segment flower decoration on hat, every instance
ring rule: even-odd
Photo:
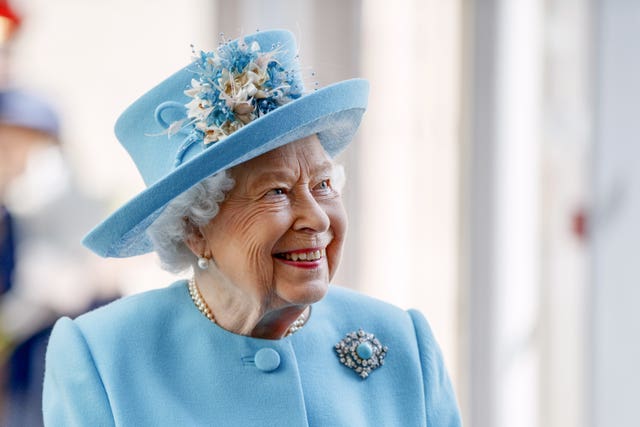
[[[188,126],[192,126],[192,135],[207,146],[221,140],[256,119],[302,95],[301,85],[296,79],[295,70],[288,69],[277,59],[282,48],[278,45],[271,46],[271,50],[266,50],[255,40],[249,43],[241,39],[237,42],[225,43],[215,51],[199,52],[194,63],[196,78],[192,79],[190,87],[183,92],[193,100],[186,104],[187,112],[186,124],[179,122],[172,124],[173,131]]]

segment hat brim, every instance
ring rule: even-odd
[[[169,202],[202,180],[274,149],[316,133],[322,145],[328,154],[333,157],[345,148],[353,138],[366,108],[368,96],[368,81],[361,79],[353,79],[337,83],[315,91],[284,105],[247,125],[179,166],[162,178],[148,187],[108,217],[85,236],[83,244],[99,255],[105,257],[128,257],[150,252],[154,249],[145,231],[161,213]]]

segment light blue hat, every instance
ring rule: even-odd
[[[85,238],[83,243],[97,254],[107,257],[127,257],[153,251],[145,231],[170,201],[203,179],[296,140],[315,134],[329,155],[334,156],[347,146],[355,134],[367,105],[368,83],[361,79],[346,80],[308,93],[304,91],[295,39],[289,31],[276,30],[259,32],[221,45],[216,51],[198,53],[195,61],[156,86],[130,106],[119,118],[115,127],[116,136],[133,159],[148,187],[98,225]]]

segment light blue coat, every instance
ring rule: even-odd
[[[264,340],[232,334],[213,324],[196,309],[182,280],[167,288],[125,298],[73,320],[64,317],[58,321],[51,336],[47,354],[43,402],[44,418],[47,426],[317,426],[403,426],[460,427],[458,408],[439,350],[424,316],[413,310],[406,312],[383,302],[334,286],[323,300],[313,305],[311,317],[301,331],[280,340]],[[384,364],[364,379],[340,363],[333,346],[348,333],[361,328],[375,335],[388,350]]]

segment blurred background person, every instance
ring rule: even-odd
[[[13,85],[10,70],[11,45],[22,20],[5,0],[0,5],[1,68],[0,99],[0,363],[1,377],[0,426],[42,426],[41,400],[44,365],[44,352],[53,321],[63,314],[76,315],[110,297],[111,290],[101,291],[100,284],[87,279],[89,270],[97,268],[78,243],[85,218],[98,214],[98,205],[78,192],[61,149],[59,117],[52,105],[36,92],[19,89]]]
[[[4,410],[12,412],[17,404],[31,407],[32,412],[36,407],[37,399],[29,403],[17,401],[27,397],[26,391],[32,389],[30,399],[35,399],[38,391],[38,375],[32,378],[32,374],[42,371],[42,367],[31,366],[32,353],[42,351],[34,349],[35,341],[30,340],[44,327],[49,324],[55,314],[46,307],[26,299],[16,280],[16,267],[21,260],[18,251],[24,237],[19,230],[18,221],[10,209],[9,193],[13,190],[12,186],[25,172],[29,158],[38,151],[56,143],[58,130],[58,120],[52,109],[38,98],[21,91],[13,90],[0,91],[0,271],[2,293],[0,297],[0,363],[7,368],[3,395],[7,404]],[[2,425],[17,425],[7,421]]]

